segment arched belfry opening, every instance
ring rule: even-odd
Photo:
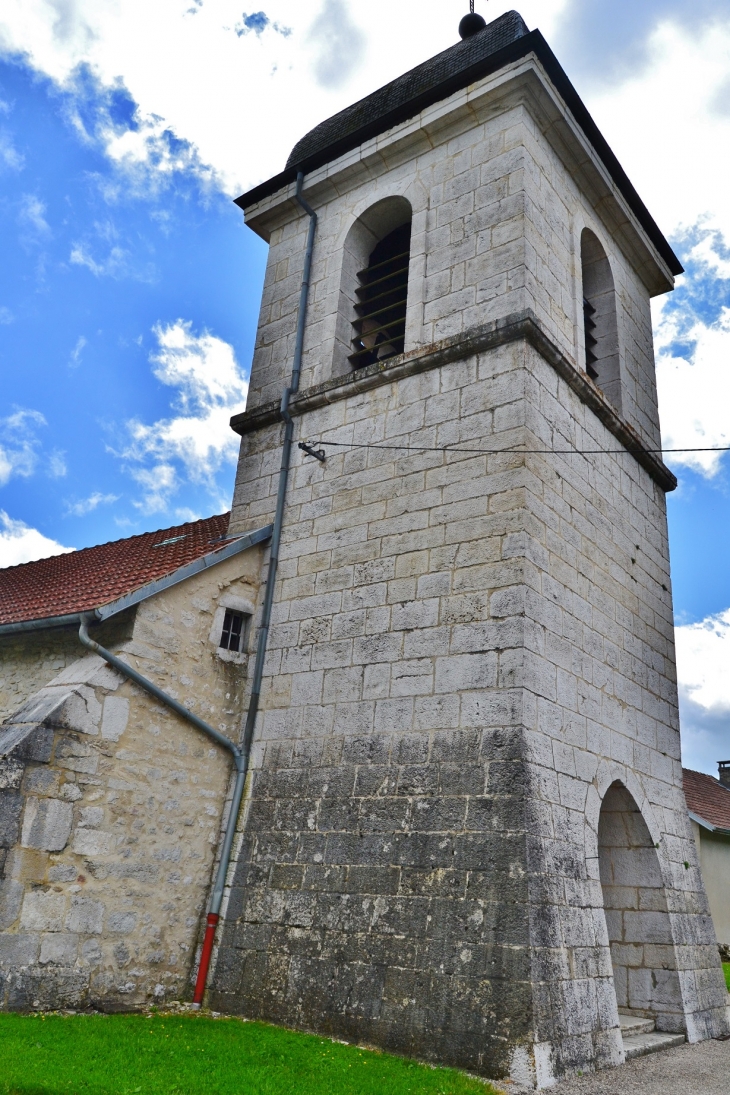
[[[621,1013],[654,1019],[658,1030],[676,1032],[685,1031],[684,1013],[666,893],[658,855],[645,821],[634,799],[622,783],[617,782],[610,787],[603,802],[599,823],[599,868],[618,1008]]]
[[[342,269],[338,320],[336,373],[349,368],[361,368],[404,352],[406,332],[406,317],[410,260],[412,207],[404,197],[391,197],[376,203],[353,224],[345,241]]]
[[[621,411],[621,386],[615,284],[610,264],[603,247],[594,233],[585,228],[581,237],[581,260],[585,349],[585,369],[617,410]]]

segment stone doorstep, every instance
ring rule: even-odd
[[[623,1042],[626,1060],[628,1061],[654,1053],[683,1045],[686,1040],[685,1035],[660,1032],[653,1032],[623,1038]]]
[[[655,1020],[645,1017],[619,1012],[620,1025],[626,1061],[634,1059],[684,1044],[686,1035],[655,1031]]]
[[[623,1038],[630,1037],[647,1033],[653,1033],[655,1030],[655,1020],[640,1016],[624,1013],[620,1011],[619,1014],[621,1033]]]

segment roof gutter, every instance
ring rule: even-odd
[[[207,554],[163,577],[147,584],[109,603],[85,612],[6,624],[0,624],[0,636],[63,627],[79,626],[82,620],[91,618],[95,622],[102,622],[214,566],[231,558],[250,547],[271,539],[274,525],[269,525],[234,540],[218,550]]]
[[[718,827],[709,822],[689,809],[688,812],[690,819],[702,828],[708,831],[722,836],[726,836],[730,837],[730,829]]]

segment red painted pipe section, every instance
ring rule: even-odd
[[[220,918],[218,914],[209,913],[207,917],[207,925],[201,955],[193,1002],[195,1007],[201,1007],[204,998],[209,967],[215,940],[216,929]]]

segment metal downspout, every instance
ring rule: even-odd
[[[88,623],[97,621],[90,615],[82,615],[79,630],[79,638],[82,645],[105,660],[110,665],[232,754],[236,770],[236,776],[232,798],[222,844],[219,864],[210,903],[210,909],[201,963],[202,968],[206,945],[208,945],[207,963],[208,965],[225,886],[237,821],[245,785],[248,758],[238,746],[125,662],[93,640],[88,633]]]
[[[280,411],[285,427],[274,524],[271,537],[270,558],[249,705],[240,750],[243,768],[239,770],[224,845],[225,857],[222,853],[220,866],[211,898],[205,936],[194,996],[194,1006],[199,1008],[203,1001],[231,852],[233,838],[241,803],[259,705],[278,567],[280,545],[292,447],[294,424],[289,412],[290,399],[299,390],[317,216],[302,195],[304,175],[298,172],[295,199],[310,219],[300,296],[293,367],[290,384],[284,390],[281,401]]]

